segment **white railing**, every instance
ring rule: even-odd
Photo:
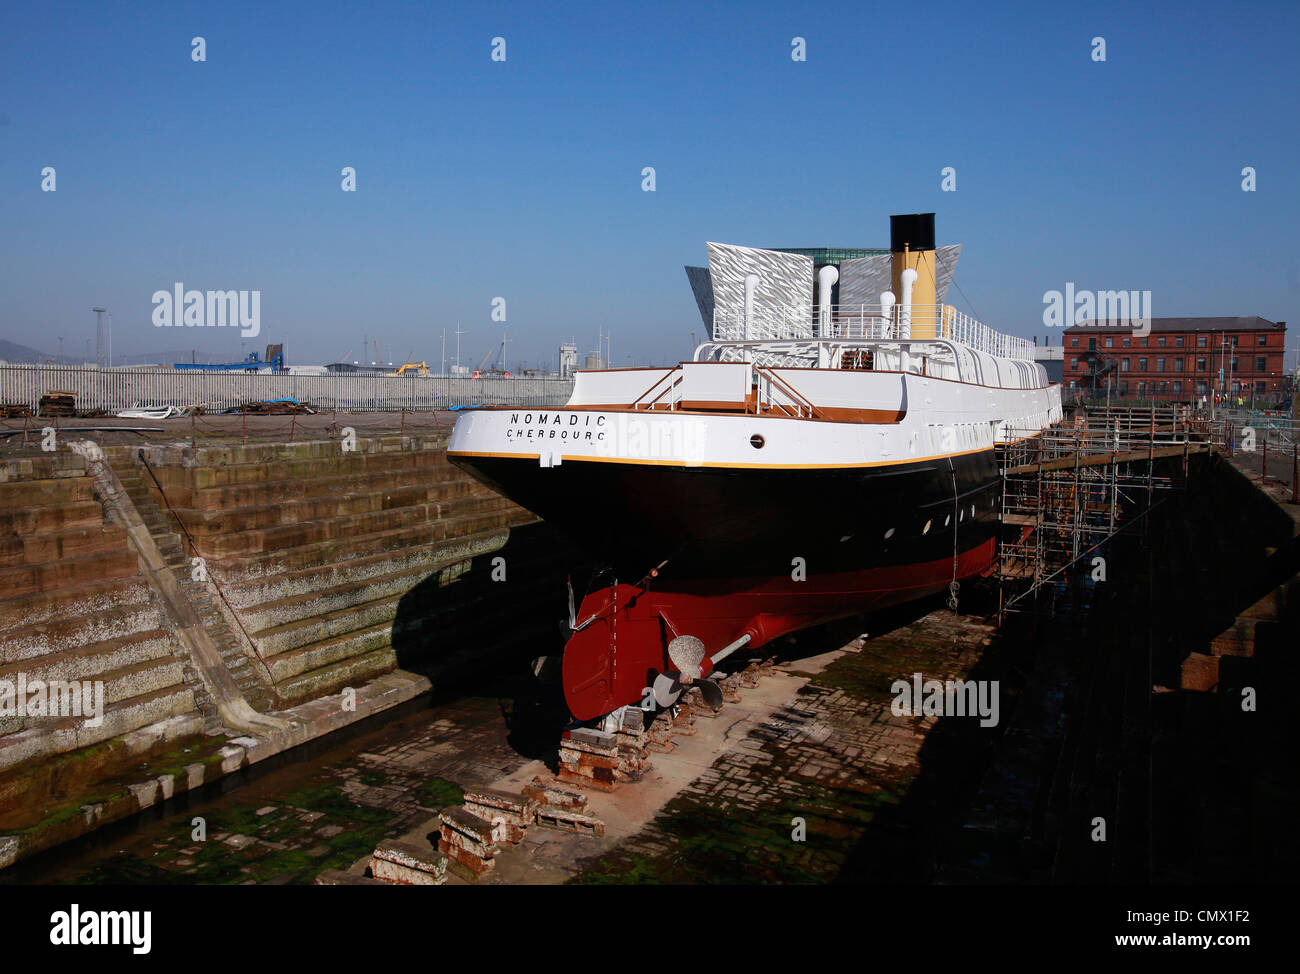
[[[747,323],[743,312],[717,308],[714,313],[713,336],[715,342],[900,339],[904,321],[903,308],[896,304],[888,317],[882,315],[880,305],[837,305],[814,311],[811,307],[755,308]],[[909,330],[911,340],[941,339],[953,341],[993,356],[1032,361],[1034,357],[1032,341],[998,332],[949,305],[914,305],[910,307]]]
[[[666,406],[670,409],[675,409],[680,397],[680,388],[683,378],[683,371],[678,367],[664,375],[648,390],[632,403],[633,409],[654,409]]]
[[[498,377],[477,379],[410,375],[399,377],[346,374],[304,375],[177,371],[165,368],[112,369],[0,364],[0,403],[23,403],[35,411],[42,396],[51,391],[73,392],[78,410],[120,411],[137,403],[164,404],[179,406],[202,405],[211,412],[247,401],[293,398],[318,408],[363,411],[447,408],[458,405],[510,405],[541,407],[564,405],[572,394],[573,379],[533,377]]]

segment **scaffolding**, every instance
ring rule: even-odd
[[[1145,515],[1162,493],[1184,487],[1191,456],[1212,451],[1224,433],[1183,406],[1147,408],[1100,408],[1076,413],[1072,418],[1043,431],[1013,432],[1012,442],[997,449],[1002,491],[999,555],[995,570],[999,588],[999,620],[1010,612],[1036,611],[1054,613],[1061,594],[1093,575],[1098,566],[1094,560],[1116,534],[1129,529],[1146,531]]]

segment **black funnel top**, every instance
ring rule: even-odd
[[[891,242],[891,253],[903,252],[905,243],[911,251],[935,250],[936,246],[934,223],[935,213],[891,215],[890,220]]]

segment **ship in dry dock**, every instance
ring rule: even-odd
[[[999,493],[994,444],[1033,434],[1061,418],[1060,388],[1050,384],[1028,341],[994,331],[943,302],[960,247],[935,247],[934,214],[892,216],[890,251],[820,264],[809,253],[709,244],[709,268],[688,269],[703,311],[711,320],[711,338],[678,366],[581,371],[568,404],[558,409],[486,408],[461,416],[450,439],[449,459],[573,537],[605,566],[571,612],[562,668],[565,698],[575,719],[589,722],[628,704],[672,703],[685,684],[706,680],[716,663],[742,647],[754,648],[801,628],[930,595],[989,571],[995,557]]]

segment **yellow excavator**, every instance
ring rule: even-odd
[[[409,373],[421,376],[428,376],[429,372],[425,361],[419,362],[409,362],[405,363],[396,370],[385,375],[388,377],[399,377]]]

